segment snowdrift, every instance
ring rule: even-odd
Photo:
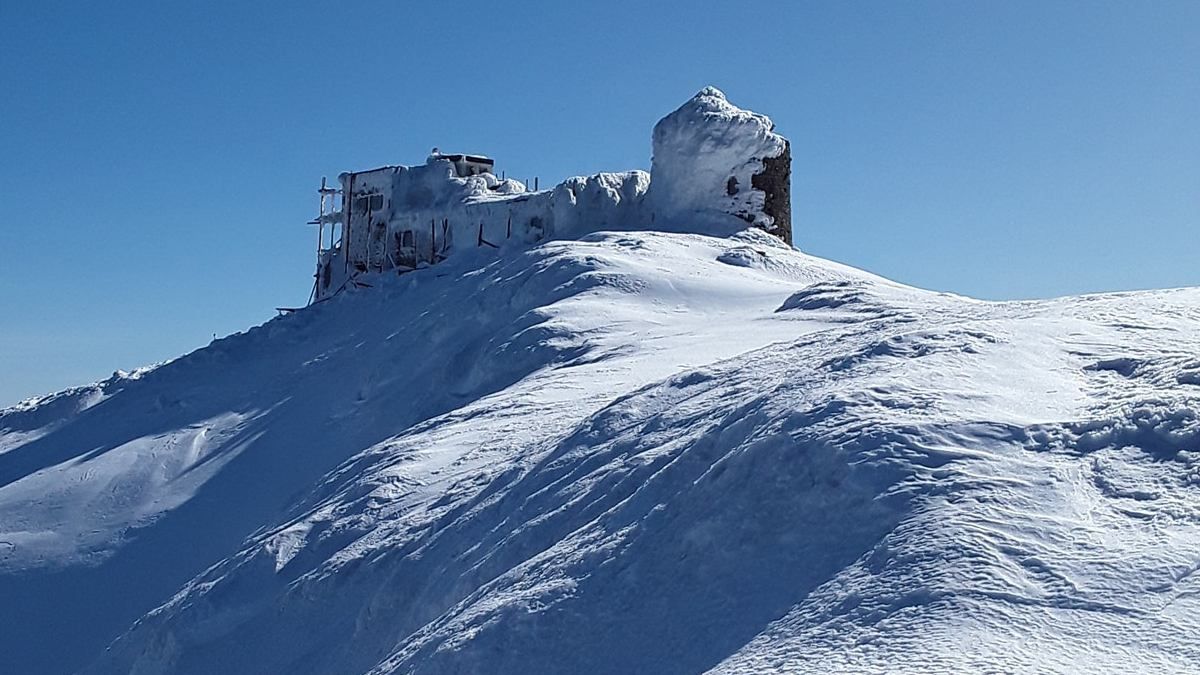
[[[1200,660],[1200,289],[1103,295],[1035,302],[992,303],[913,289],[797,252],[751,229],[730,238],[654,232],[599,233],[391,276],[159,366],[6,410],[0,416],[0,648],[12,672],[173,673],[712,672],[1185,672]]]

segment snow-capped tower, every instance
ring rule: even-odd
[[[736,216],[791,243],[790,174],[791,157],[789,140],[774,132],[774,124],[767,116],[736,107],[715,87],[706,87],[684,105],[658,122],[654,128],[651,179],[648,197],[657,218],[676,219],[693,218],[706,212],[717,212]]]

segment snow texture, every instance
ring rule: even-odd
[[[658,122],[653,131],[652,181],[649,196],[657,219],[693,222],[707,214],[733,214],[769,231],[773,220],[764,213],[764,193],[753,188],[752,177],[764,170],[763,159],[781,156],[787,148],[787,140],[774,132],[774,123],[764,115],[739,108],[730,103],[721,91],[708,86],[677,110]]]
[[[984,302],[909,288],[793,250],[750,229],[732,237],[639,231],[603,233],[456,259],[354,290],[151,369],[9,408],[0,415],[0,642],[5,672],[176,673],[712,672],[725,673],[1196,672],[1200,649],[1200,289],[1098,295],[1033,302]]]

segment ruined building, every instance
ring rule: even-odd
[[[652,137],[653,156],[650,173],[639,170],[571,178],[551,188],[537,191],[518,181],[497,177],[492,159],[478,155],[432,153],[423,165],[400,165],[340,174],[338,187],[322,184],[318,232],[317,270],[311,301],[327,299],[364,274],[393,270],[402,272],[439,262],[464,247],[498,248],[512,242],[530,243],[550,238],[573,237],[599,230],[630,229],[724,232],[750,224],[791,243],[790,174],[790,145],[766,116],[734,107],[718,89],[708,87],[655,125]]]

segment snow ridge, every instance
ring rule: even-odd
[[[608,232],[417,270],[221,341],[124,383],[99,403],[56,420],[48,407],[34,442],[10,442],[0,457],[0,541],[14,529],[82,532],[78,547],[9,546],[0,578],[0,602],[22,609],[0,633],[10,666],[29,672],[153,673],[722,672],[1187,672],[1200,662],[1200,377],[1200,288],[996,304],[909,288],[793,250],[752,229],[730,238],[642,231]],[[48,484],[65,486],[52,503],[38,500]],[[6,410],[0,430],[22,416]]]

